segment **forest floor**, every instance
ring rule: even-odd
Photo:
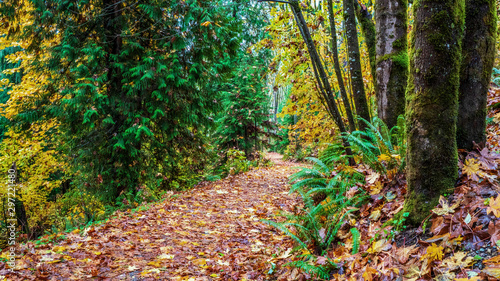
[[[40,246],[30,242],[18,248],[17,255],[23,255],[16,260],[14,273],[10,273],[4,264],[0,266],[0,275],[6,275],[8,280],[215,280],[261,280],[277,274],[277,269],[291,257],[290,251],[293,246],[291,240],[259,220],[270,217],[280,211],[291,211],[297,204],[297,196],[288,194],[288,177],[296,171],[297,164],[281,161],[280,155],[272,153],[268,155],[275,164],[270,167],[256,169],[183,192],[172,194],[159,203],[149,204],[127,212],[119,212],[106,223],[90,227],[84,231],[64,234],[64,238],[56,243],[50,242]]]
[[[362,164],[353,168],[366,176],[366,184],[353,187],[347,192],[347,196],[361,193],[369,195],[367,201],[344,222],[332,247],[321,255],[314,255],[306,249],[293,253],[294,243],[288,236],[262,222],[261,219],[275,219],[280,212],[299,213],[304,204],[296,194],[289,194],[289,176],[297,171],[296,167],[305,165],[282,161],[279,154],[267,154],[275,164],[270,167],[262,167],[215,182],[206,183],[188,191],[168,194],[161,202],[152,203],[124,212],[117,212],[109,221],[80,230],[17,245],[15,265],[11,273],[8,264],[0,263],[0,278],[5,275],[7,280],[290,280],[319,280],[315,276],[283,265],[291,261],[302,260],[300,255],[313,256],[306,263],[311,268],[322,268],[334,262],[336,269],[330,268],[330,280],[500,280],[500,195],[500,156],[497,152],[500,141],[500,89],[492,88],[488,103],[488,144],[470,153],[460,152],[460,178],[453,193],[443,197],[425,222],[417,229],[405,229],[404,223],[393,219],[402,209],[407,186],[402,174],[379,174]],[[8,249],[4,249],[0,257],[8,259]],[[356,228],[360,235],[354,238],[351,228]]]

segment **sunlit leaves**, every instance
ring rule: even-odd
[[[495,197],[497,198],[491,199],[490,199],[488,207],[488,211],[489,213],[493,213],[497,218],[500,218],[500,196]]]
[[[432,243],[432,245],[428,247],[427,247],[425,255],[423,255],[421,259],[428,259],[429,261],[442,260],[444,254],[443,251],[444,248],[435,244],[436,243]]]
[[[454,213],[454,210],[460,205],[460,201],[455,202],[454,204],[450,206],[448,203],[446,198],[442,196],[440,196],[439,202],[441,206],[442,207],[436,207],[431,211],[438,215],[443,215],[447,214]]]
[[[468,158],[470,159],[466,159],[464,165],[462,169],[463,173],[467,174],[469,178],[473,178],[473,179],[477,180],[477,175],[479,172],[480,164],[477,160],[473,158]]]

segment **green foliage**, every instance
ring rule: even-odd
[[[385,124],[381,119],[374,117],[371,123],[361,118],[360,120],[366,123],[367,127],[365,131],[355,131],[348,135],[348,138],[354,151],[362,154],[363,162],[369,166],[374,170],[382,174],[387,174],[388,170],[396,169],[401,173],[405,167],[406,145],[405,126],[404,128],[405,121],[403,116],[398,117],[397,125],[389,130]]]
[[[243,151],[235,150],[230,148],[227,152],[227,158],[226,169],[228,169],[228,173],[232,175],[233,175],[248,171],[248,170],[250,166],[250,161],[247,160]]]
[[[353,239],[353,244],[352,253],[353,255],[357,253],[358,253],[360,245],[360,235],[359,231],[355,228],[351,228],[350,232],[351,232]]]
[[[299,193],[304,203],[302,211],[297,214],[281,214],[287,219],[283,222],[279,222],[267,220],[262,221],[282,231],[289,236],[298,244],[298,248],[307,251],[311,248],[315,254],[323,254],[335,239],[338,232],[352,212],[361,204],[366,197],[362,192],[354,195],[347,195],[347,191],[364,181],[364,176],[360,173],[345,166],[340,162],[334,160],[334,149],[330,149],[325,153],[321,153],[319,158],[305,158],[313,163],[312,168],[303,168],[289,178],[294,182],[290,191]],[[291,266],[299,267],[308,272],[315,274],[320,278],[327,278],[329,271],[303,260],[290,263]],[[352,236],[358,236],[358,245],[353,251],[359,250],[359,232],[354,228]]]
[[[492,73],[491,82],[495,84],[498,87],[500,87],[500,69],[498,69],[494,67]]]
[[[247,158],[251,159],[253,156],[253,152],[263,147],[263,143],[262,136],[270,135],[268,134],[271,124],[269,121],[268,110],[269,98],[266,92],[266,87],[265,80],[267,59],[268,55],[258,53],[254,55],[245,53],[240,55],[240,59],[234,63],[238,65],[234,77],[223,87],[227,89],[223,94],[223,105],[224,111],[217,122],[218,126],[216,131],[217,143],[221,149],[227,149],[232,148],[244,151]]]
[[[394,227],[392,227],[388,236],[389,239],[392,239],[403,230],[406,229],[406,225],[404,225],[404,223],[409,215],[409,212],[401,212],[397,214],[393,218],[386,222],[383,226],[384,227],[388,225],[392,225]],[[423,227],[425,233],[425,226],[424,228]]]
[[[220,0],[184,1],[158,0],[116,2],[111,1],[91,2],[83,0],[57,1],[49,5],[45,2],[33,2],[35,8],[31,12],[35,22],[19,30],[24,39],[32,39],[27,49],[37,55],[47,53],[49,60],[38,59],[35,67],[42,73],[53,73],[37,99],[25,103],[24,110],[12,120],[19,128],[29,129],[32,119],[41,120],[56,119],[62,133],[59,140],[65,145],[57,148],[68,157],[74,184],[79,188],[84,188],[100,196],[104,202],[112,205],[121,194],[131,192],[135,194],[146,186],[183,189],[193,176],[204,169],[204,141],[207,129],[214,125],[210,117],[218,108],[219,91],[211,86],[230,78],[241,39],[237,34],[241,31],[243,21],[233,16],[233,7]],[[8,0],[0,11],[8,20],[18,17]],[[82,15],[77,18],[71,7],[78,7]],[[51,30],[42,26],[53,26]],[[39,44],[43,41],[51,44]]]
[[[285,266],[295,267],[300,269],[304,272],[309,274],[314,277],[324,280],[330,280],[330,271],[338,267],[336,265],[331,259],[327,258],[324,265],[319,265],[314,263],[317,258],[313,255],[309,254],[298,256],[303,259],[291,262],[284,265]]]
[[[9,83],[19,83],[21,79],[21,72],[16,72],[9,75],[8,71],[13,68],[19,67],[20,62],[14,63],[7,59],[6,56],[13,54],[20,50],[20,47],[11,47],[4,49],[0,50],[0,100],[0,104],[5,104],[9,98],[8,91],[10,90],[7,88],[2,90],[1,86],[6,85]],[[8,119],[1,115],[0,120],[0,141],[3,139],[4,135],[7,130],[8,124]]]

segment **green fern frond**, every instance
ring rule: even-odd
[[[306,157],[305,159],[310,161],[314,163],[315,165],[315,167],[317,167],[321,168],[323,173],[325,173],[325,174],[329,172],[329,169],[325,163],[323,163],[323,161],[317,158],[313,157]]]
[[[360,235],[359,231],[355,228],[351,228],[350,231],[353,237],[353,244],[352,253],[353,255],[357,253],[358,253],[360,245]]]
[[[290,237],[305,249],[307,249],[307,245],[299,238],[288,229],[281,223],[275,222],[270,220],[262,219],[261,221],[280,230]]]
[[[317,278],[328,280],[330,276],[329,271],[329,270],[323,268],[323,267],[311,264],[305,261],[300,260],[302,261],[296,261],[285,264],[284,266],[295,267],[300,269],[304,272],[316,277]]]

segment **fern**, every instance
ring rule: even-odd
[[[405,165],[406,141],[404,121],[404,117],[399,115],[397,125],[389,130],[386,124],[381,119],[374,117],[371,123],[364,119],[360,118],[361,121],[366,123],[367,127],[365,131],[356,131],[347,136],[353,147],[353,150],[362,154],[364,162],[376,171],[383,174],[387,174],[388,170],[395,168],[400,172],[404,169]],[[378,157],[384,154],[391,160],[381,161]]]
[[[326,266],[320,266],[312,264],[306,261],[301,260],[297,261],[296,261],[285,264],[285,266],[295,267],[300,269],[305,272],[320,279],[328,280],[330,276],[330,269]]]
[[[262,221],[267,224],[276,228],[280,230],[293,239],[304,249],[307,249],[307,245],[299,238],[295,235],[288,229],[285,226],[286,224],[281,223],[263,219]],[[288,223],[288,225],[292,225],[294,224]]]
[[[353,244],[352,253],[353,255],[357,253],[358,253],[360,245],[360,235],[359,231],[355,228],[351,228],[350,231],[353,237]]]
[[[298,245],[296,249],[313,249],[315,254],[322,254],[330,247],[337,237],[339,231],[348,216],[357,209],[366,197],[363,193],[348,198],[345,193],[358,183],[364,183],[365,176],[347,165],[347,159],[342,147],[337,144],[332,144],[319,154],[319,158],[306,158],[312,163],[312,167],[302,169],[290,177],[292,185],[290,193],[298,192],[304,203],[304,208],[297,214],[280,214],[285,218],[285,222],[279,222],[264,220],[262,221],[277,228],[293,239]],[[318,266],[310,262],[312,255],[306,255],[304,260],[295,261],[286,265],[299,268],[304,271],[321,279],[328,279],[331,266],[336,265],[331,261],[325,266]],[[369,142],[363,142],[367,152],[373,151],[378,148]],[[390,130],[386,131],[379,134],[379,138],[390,134]],[[357,249],[359,251],[359,236]],[[373,155],[376,160],[377,154]]]

